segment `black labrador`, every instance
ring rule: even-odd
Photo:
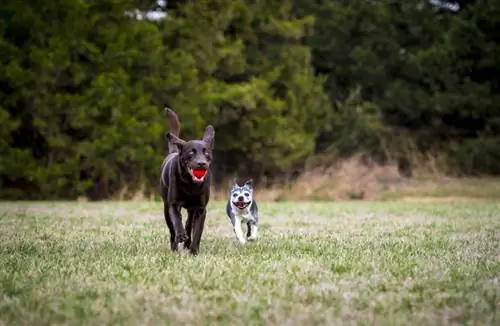
[[[207,126],[202,140],[192,140],[186,141],[179,138],[180,130],[180,124],[177,114],[169,108],[165,108],[164,112],[170,123],[170,132],[166,134],[169,150],[168,156],[164,159],[161,169],[160,189],[164,207],[164,215],[170,234],[170,245],[173,252],[177,251],[179,243],[183,242],[185,248],[189,248],[191,254],[198,254],[201,237],[203,232],[206,215],[206,207],[209,201],[211,177],[210,169],[215,132],[212,125]],[[185,208],[188,213],[185,229],[182,224],[181,207]]]

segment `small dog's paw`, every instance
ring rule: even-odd
[[[239,243],[243,245],[246,244],[247,241],[245,239],[241,238],[242,239],[238,239]]]
[[[184,232],[180,233],[182,232],[177,233],[175,237],[175,241],[176,243],[180,243],[184,242],[188,239],[187,235],[184,230]]]
[[[257,238],[253,236],[250,237],[249,238],[248,236],[247,241],[252,242],[257,240]]]

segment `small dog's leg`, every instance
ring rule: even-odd
[[[169,215],[168,209],[168,205],[164,203],[164,216],[169,230],[170,236],[170,243],[171,251],[176,252],[178,247],[176,242],[175,241],[175,230],[173,226],[172,222]]]
[[[191,244],[189,248],[191,254],[196,255],[199,253],[199,248],[201,237],[203,232],[206,215],[206,209],[203,209],[193,212],[193,218],[192,216],[193,224],[193,235]]]
[[[188,216],[186,222],[185,228],[187,236],[187,238],[184,242],[184,248],[189,248],[191,244],[192,240],[192,228],[193,220],[195,217],[195,211],[190,209],[189,211],[188,209]]]
[[[236,217],[233,229],[239,242],[242,244],[244,244],[246,243],[246,239],[244,237],[242,228],[241,221],[239,217]]]
[[[179,206],[169,205],[168,209],[168,213],[174,229],[175,231],[175,240],[174,240],[177,244],[185,241],[187,238],[186,232],[182,224],[182,218],[180,212],[180,208]]]
[[[258,235],[258,227],[257,223],[253,223],[249,225],[250,234],[248,238],[248,241],[253,241],[257,239]]]

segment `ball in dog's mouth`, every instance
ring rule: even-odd
[[[188,168],[190,175],[191,175],[194,182],[199,182],[197,183],[203,182],[205,177],[207,173],[207,170],[205,169],[194,169]]]

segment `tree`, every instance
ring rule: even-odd
[[[161,129],[157,108],[151,105],[151,93],[144,90],[154,88],[155,72],[162,67],[162,37],[155,25],[128,17],[126,13],[130,8],[126,2],[100,3],[75,1],[53,4],[29,0],[25,4],[9,1],[2,5],[0,13],[6,24],[1,43],[2,60],[0,82],[2,86],[0,101],[2,117],[10,128],[3,130],[4,149],[7,153],[1,164],[2,195],[11,198],[74,198],[80,195],[88,195],[92,198],[107,198],[121,188],[149,182],[152,166],[158,166],[162,158],[156,158],[156,150]]]
[[[176,43],[185,56],[194,58],[199,84],[194,86],[200,105],[205,110],[201,114],[216,125],[216,155],[220,166],[226,169],[218,172],[245,174],[253,177],[290,172],[293,168],[301,165],[314,150],[316,133],[322,128],[321,120],[329,111],[327,99],[322,89],[322,78],[315,77],[310,61],[310,51],[303,40],[314,21],[311,16],[293,17],[292,2],[208,0],[185,3],[175,13],[169,10],[169,15],[175,16],[169,27]]]

